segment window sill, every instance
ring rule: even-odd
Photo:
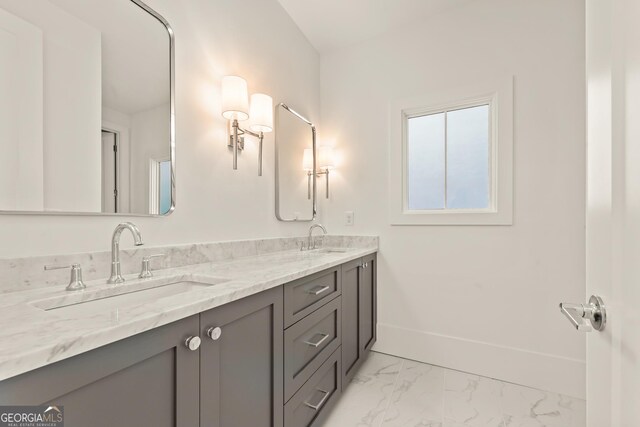
[[[415,225],[513,225],[512,211],[478,210],[450,210],[418,211],[406,211],[393,215],[390,222],[392,226]]]

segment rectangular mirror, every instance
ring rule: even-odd
[[[167,21],[139,0],[0,0],[0,150],[0,212],[5,213],[166,215],[175,208],[175,166],[173,66],[173,35]]]
[[[316,215],[316,176],[313,172],[315,168],[316,136],[315,126],[307,119],[286,105],[281,103],[276,107],[275,116],[275,130],[276,216],[279,221],[312,221]]]

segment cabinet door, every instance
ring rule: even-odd
[[[377,318],[377,258],[375,254],[363,257],[362,264],[360,286],[359,312],[360,330],[359,344],[362,352],[370,350],[377,338],[376,330]]]
[[[342,354],[343,386],[347,385],[352,378],[376,340],[377,308],[377,256],[373,254],[342,265]]]
[[[189,351],[185,344],[186,338],[199,335],[199,316],[193,316],[56,363],[4,381],[0,383],[0,405],[43,405],[64,406],[65,427],[161,426],[172,427],[197,427],[199,423],[198,395],[199,391],[199,351]]]
[[[283,293],[282,286],[214,309],[201,314],[200,322],[203,341],[200,354],[201,360],[201,394],[200,399],[201,425],[208,427],[283,427]],[[219,336],[214,333],[214,339],[209,336],[208,331],[212,328],[219,328]]]
[[[342,265],[342,354],[343,386],[347,385],[349,380],[352,378],[360,363],[362,355],[362,349],[360,345],[360,337],[361,333],[360,322],[360,301],[362,260],[358,259]]]

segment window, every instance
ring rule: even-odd
[[[513,78],[449,88],[435,88],[426,96],[391,102],[389,169],[390,176],[389,197],[390,221],[392,225],[508,225],[512,223],[513,181]],[[468,94],[482,94],[472,98]]]
[[[408,210],[462,209],[485,210],[491,208],[491,144],[490,131],[491,109],[490,103],[406,117],[405,125],[407,201]]]

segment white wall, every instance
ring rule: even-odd
[[[164,16],[173,27],[176,37],[177,189],[177,210],[167,218],[131,218],[141,229],[146,245],[152,245],[280,236],[302,235],[309,223],[293,224],[277,222],[274,213],[273,133],[265,138],[264,177],[257,177],[257,143],[249,137],[246,149],[239,161],[239,170],[232,171],[232,159],[226,144],[226,125],[220,114],[219,83],[224,74],[237,74],[247,78],[250,92],[263,92],[272,95],[275,102],[285,101],[315,122],[319,117],[319,57],[276,0],[218,0],[214,2],[206,0],[148,0],[148,4]],[[108,249],[113,228],[125,218],[85,216],[9,216],[0,216],[1,257],[10,257],[87,251]],[[121,246],[126,247],[131,243],[125,235]]]
[[[100,210],[102,202],[101,185],[101,136],[100,132],[101,116],[101,44],[99,31],[48,2],[38,2],[36,6],[28,1],[34,9],[47,8],[46,13],[34,13],[34,21],[44,32],[44,209],[52,211],[96,212]],[[76,159],[71,168],[69,159]],[[60,100],[64,100],[63,109]]]
[[[557,309],[560,301],[585,301],[585,110],[584,3],[580,0],[485,0],[432,17],[423,23],[326,55],[321,58],[322,121],[321,138],[334,139],[343,159],[332,179],[332,197],[326,209],[331,233],[380,234],[381,249],[379,268],[379,341],[376,348],[381,351],[576,396],[584,396],[584,336],[577,333]],[[389,128],[389,103],[396,100],[494,75],[515,74],[514,217],[513,226],[390,226],[387,214]],[[344,227],[344,211],[355,211],[355,227]]]
[[[166,104],[146,111],[139,112],[131,116],[131,136],[130,153],[131,163],[130,167],[131,175],[130,189],[131,195],[131,212],[142,213],[149,213],[150,185],[149,181],[150,171],[150,159],[159,160],[170,160],[170,127],[165,125],[170,114],[170,105]]]
[[[43,38],[41,29],[12,14],[0,9],[0,94],[0,153],[0,209],[13,210],[42,210],[43,206],[43,78]]]
[[[37,126],[43,126],[43,130],[34,135],[31,129],[27,129],[29,143],[24,144],[25,131],[21,128],[20,162],[16,192],[30,193],[28,203],[22,195],[16,199],[21,202],[12,209],[63,211],[95,211],[100,209],[101,202],[100,185],[100,154],[101,62],[100,32],[49,2],[17,2],[1,0],[0,7],[33,25],[39,32],[41,48],[33,50],[35,46],[22,44],[21,55],[40,55],[38,63],[32,63],[32,69],[19,68],[17,72],[31,74],[30,78],[40,79],[29,89],[19,88],[20,94],[31,98],[39,91],[39,101],[30,104],[30,114],[37,115]],[[82,160],[73,162],[73,167],[69,167],[69,159]],[[28,113],[20,113],[21,120],[28,117]],[[35,188],[35,181],[39,181],[39,186]],[[17,103],[16,108],[25,108]]]

